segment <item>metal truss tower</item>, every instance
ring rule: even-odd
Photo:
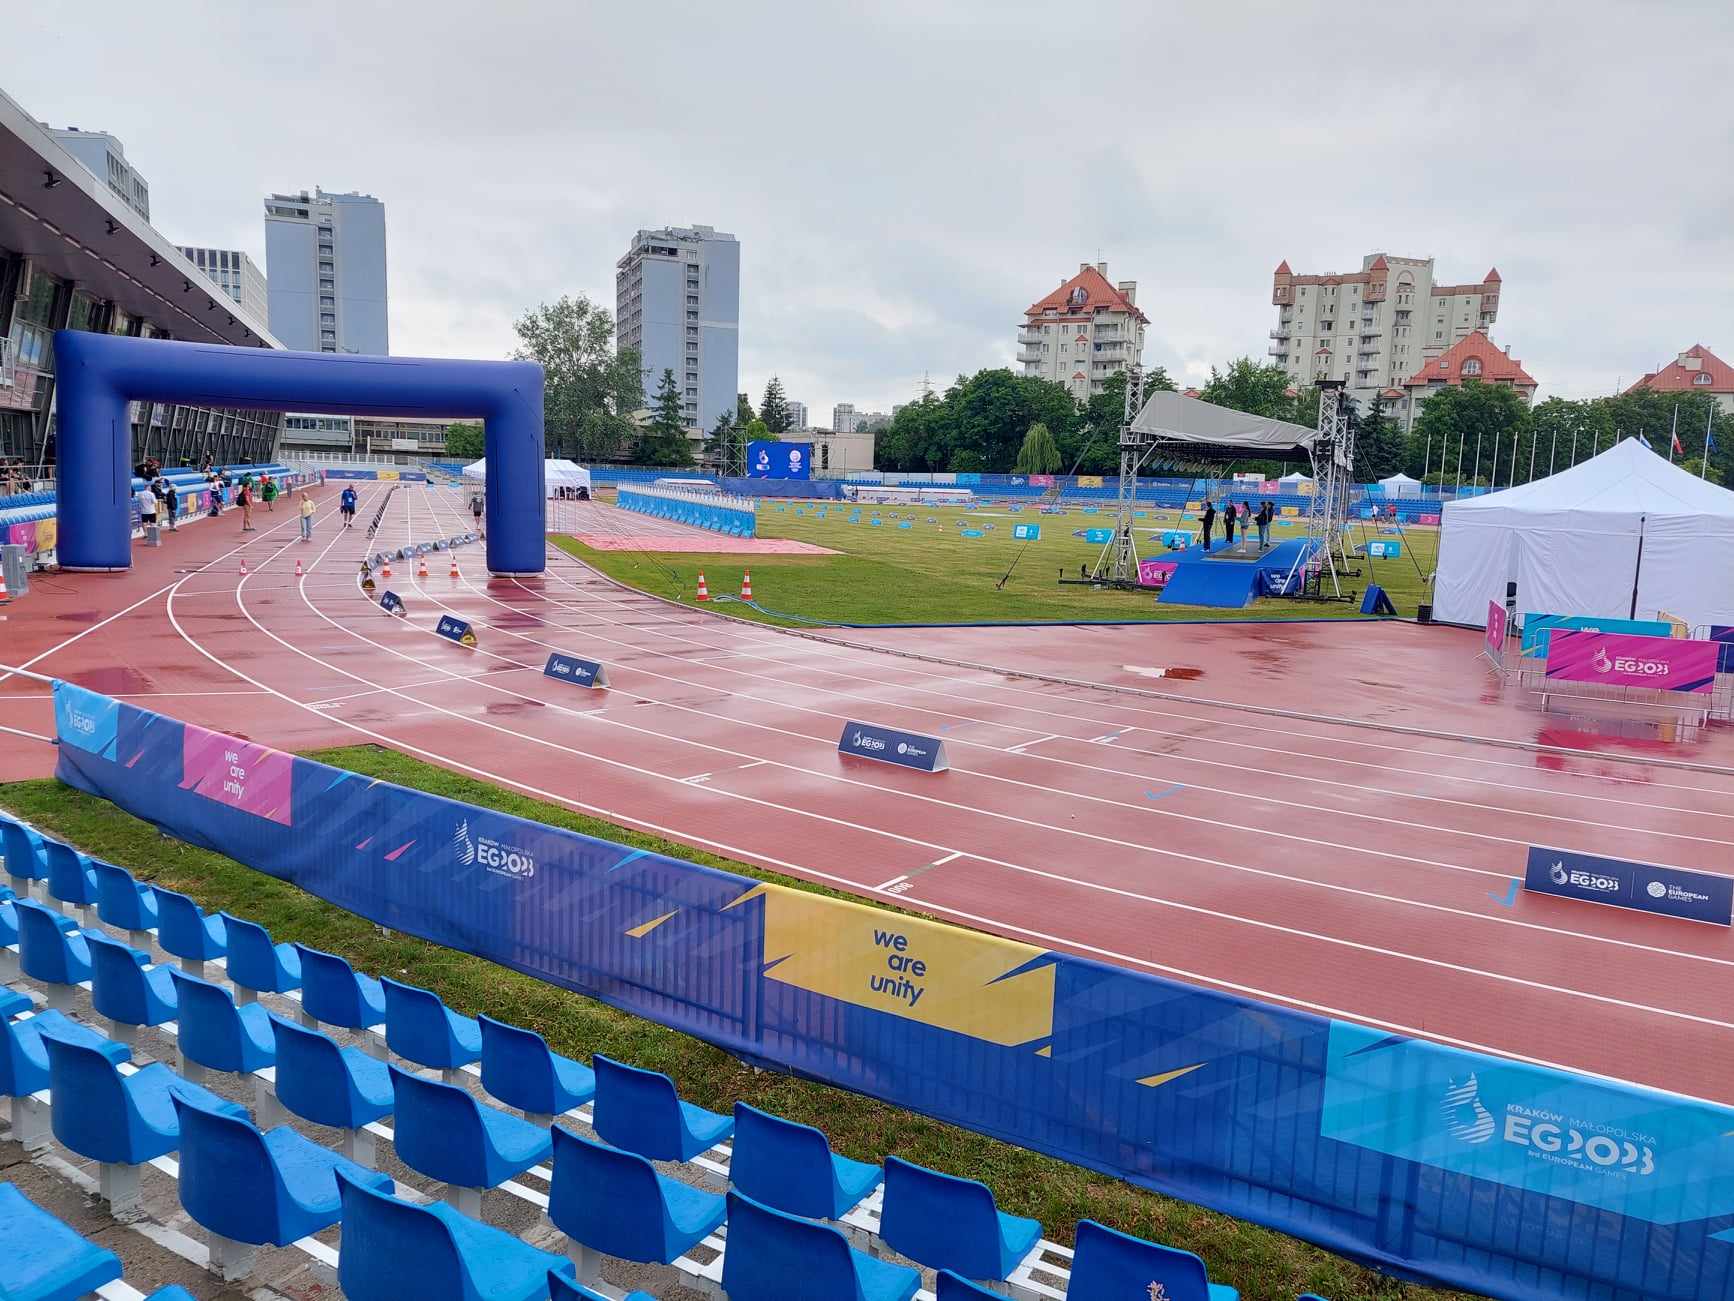
[[[1306,566],[1308,594],[1322,597],[1342,598],[1342,579],[1349,575],[1349,562],[1344,540],[1350,501],[1354,487],[1355,437],[1342,381],[1321,380],[1316,441],[1311,451],[1315,488],[1306,516],[1307,544],[1302,558]]]
[[[1119,440],[1120,462],[1116,519],[1113,538],[1105,545],[1097,560],[1092,576],[1093,581],[1118,585],[1137,585],[1139,561],[1132,525],[1139,469],[1154,450],[1156,440],[1132,430],[1133,422],[1143,406],[1145,379],[1141,366],[1134,364],[1127,369],[1123,417]]]

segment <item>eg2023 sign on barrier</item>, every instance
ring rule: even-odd
[[[1713,691],[1719,650],[1716,642],[1596,632],[1555,628],[1551,633],[1545,668],[1546,679],[1642,687],[1670,692],[1701,693]]]

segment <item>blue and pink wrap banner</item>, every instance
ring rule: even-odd
[[[410,790],[204,730],[61,682],[55,685],[60,777],[186,840],[218,851],[377,923],[488,959],[706,1039],[749,1061],[844,1087],[1298,1236],[1404,1277],[1515,1299],[1734,1301],[1734,1110],[1369,1029],[882,909],[770,884]]]
[[[1685,693],[1709,693],[1714,687],[1719,649],[1717,642],[1574,630],[1555,627],[1551,633],[1545,668],[1546,679],[1595,683]]]

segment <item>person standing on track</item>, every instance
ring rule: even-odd
[[[164,502],[168,519],[168,526],[171,531],[177,530],[178,504],[178,491],[174,482],[165,478],[158,481],[163,485]]]
[[[472,493],[470,500],[470,508],[475,524],[475,529],[478,534],[483,534],[483,519],[485,507],[485,499],[483,493],[479,490]]]
[[[1211,537],[1217,512],[1213,501],[1207,499],[1202,518],[1202,531],[1203,549],[1207,554],[1210,549]]]
[[[142,527],[147,531],[157,524],[157,504],[155,496],[148,484],[138,490],[135,496],[140,510]]]
[[[274,502],[279,493],[279,487],[275,480],[269,475],[261,475],[261,495],[268,511],[274,511]]]
[[[340,514],[342,518],[344,528],[352,528],[358,502],[357,494],[353,487],[346,486],[340,495]]]
[[[253,502],[253,489],[250,482],[244,479],[237,492],[237,505],[241,508],[243,522],[241,531],[254,531],[254,527],[251,522],[251,513]]]
[[[315,512],[315,506],[304,489],[300,497],[299,509],[301,534],[301,540],[306,543],[310,543],[312,539],[313,523]]]

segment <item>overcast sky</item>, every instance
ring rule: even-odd
[[[773,371],[822,425],[839,399],[877,410],[984,366],[1011,364],[1022,311],[1087,260],[1107,260],[1112,279],[1135,279],[1150,326],[1144,359],[1189,382],[1238,354],[1266,355],[1272,269],[1285,257],[1297,272],[1354,271],[1369,250],[1433,257],[1444,282],[1478,281],[1494,265],[1505,279],[1495,336],[1554,395],[1608,393],[1696,341],[1734,357],[1734,4],[1360,4],[950,2],[607,5],[350,0],[323,5],[84,1],[76,7],[20,4],[7,12],[0,84],[39,119],[116,133],[150,184],[154,224],[173,241],[242,247],[263,265],[262,195],[315,186],[372,192],[387,204],[393,352],[498,358],[512,349],[514,316],[562,293],[584,293],[613,310],[613,266],[636,228],[701,222],[737,234],[742,246],[741,383],[757,397]]]

